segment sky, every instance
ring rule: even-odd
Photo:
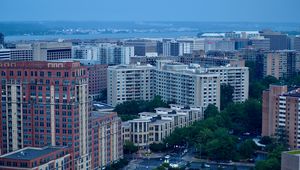
[[[300,0],[0,0],[0,21],[193,21],[216,22],[291,22],[300,23]]]

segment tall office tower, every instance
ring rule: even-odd
[[[263,117],[262,126],[262,136],[275,136],[279,137],[286,134],[288,143],[291,148],[300,148],[300,140],[298,136],[300,136],[300,127],[298,123],[300,120],[299,116],[300,112],[299,110],[300,104],[300,89],[293,90],[291,91],[287,91],[287,86],[271,85],[269,90],[263,91],[263,100],[262,119]]]
[[[99,50],[98,59],[101,63],[102,64],[116,65],[121,64],[129,64],[130,62],[130,57],[133,57],[134,55],[134,47],[132,46],[123,46],[112,44],[108,44],[108,43],[106,44],[99,44],[98,46]]]
[[[216,38],[210,38],[205,40],[205,49],[206,53],[208,51],[212,51],[216,50],[221,51],[234,51],[235,49],[235,41],[230,39]]]
[[[284,78],[288,78],[294,76],[297,71],[299,65],[300,57],[299,59],[300,55],[295,52],[297,51],[283,50],[282,51],[268,52],[265,53],[264,58],[264,67],[263,71],[265,77],[266,76],[270,75],[275,77],[278,79]]]
[[[293,50],[300,51],[300,35],[299,35],[295,37],[294,36],[293,43]]]
[[[4,34],[0,32],[0,46],[4,46]]]
[[[155,73],[155,94],[161,96],[163,100],[167,102],[169,101],[174,102],[181,105],[188,105],[200,107],[205,108],[210,104],[215,104],[219,109],[220,105],[220,78],[219,74],[204,73],[196,69],[189,69],[187,65],[182,64],[167,60],[157,61],[157,67]]]
[[[89,93],[88,88],[88,77],[86,68],[78,62],[57,62],[35,61],[4,61],[0,63],[0,79],[1,95],[0,93],[1,102],[0,109],[2,112],[0,119],[1,124],[0,129],[1,138],[0,142],[1,154],[17,150],[29,146],[37,147],[50,146],[69,146],[73,151],[72,160],[76,169],[86,169],[90,167],[90,161],[88,135],[89,103],[88,97]]]
[[[112,66],[108,67],[107,80],[107,96],[108,104],[114,106],[125,101],[138,100],[149,100],[153,99],[154,95],[154,82],[153,84],[154,78],[154,67],[150,65],[118,65],[116,66]]]
[[[289,38],[287,34],[283,34],[279,32],[275,32],[268,30],[264,31],[261,31],[260,34],[262,36],[265,38],[269,38],[270,40],[270,49],[273,50],[285,50],[289,49]]]
[[[164,39],[161,41],[157,42],[157,49],[158,55],[163,56],[179,56],[179,43],[172,39]]]
[[[239,39],[241,38],[237,39],[238,38],[232,40],[236,41],[235,42],[235,50],[240,50],[241,49],[248,48],[249,44],[250,43],[248,39]]]
[[[225,38],[239,39],[243,39],[256,38],[260,36],[259,32],[257,31],[235,31],[231,32],[227,32],[224,34]]]
[[[71,59],[72,57],[72,43],[56,42],[38,42],[32,44],[33,52],[33,60],[38,61],[47,61],[52,60],[67,59]]]
[[[257,50],[270,50],[270,39],[268,38],[264,38],[261,37],[257,38],[253,38],[249,40],[250,42],[251,47],[250,45],[250,47]]]
[[[80,45],[78,46],[73,46],[72,49],[72,54],[74,59],[79,59],[94,60],[98,60],[99,58],[99,48],[95,47],[97,46],[89,45]]]
[[[134,40],[128,40],[123,43],[127,46],[133,46],[134,48],[134,55],[137,56],[156,56],[158,55],[157,48],[157,42],[153,40],[141,39],[138,39]]]
[[[3,60],[10,60],[11,58],[11,54],[9,49],[0,49],[0,61]]]
[[[212,73],[219,74],[221,84],[227,84],[233,87],[234,92],[233,93],[233,101],[236,102],[243,102],[247,100],[248,99],[249,85],[249,71],[248,67],[244,67],[238,66],[238,67],[227,65],[229,66],[221,67],[212,67],[206,68],[206,70],[208,73]]]
[[[192,54],[196,52],[204,51],[205,47],[205,40],[202,38],[181,38],[176,40],[179,44],[179,55],[181,56],[187,54]]]
[[[92,169],[102,169],[120,159],[123,158],[123,147],[122,136],[121,119],[117,115],[117,113],[113,112],[110,113],[106,112],[91,112],[91,125],[92,133],[91,131],[92,140],[91,149]]]

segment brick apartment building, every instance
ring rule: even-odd
[[[300,148],[300,129],[299,131],[300,125],[299,126],[300,118],[299,116],[300,112],[300,89],[296,89],[288,92],[287,86],[275,85],[270,85],[269,90],[264,91],[263,94],[262,120],[262,136],[273,136],[277,137],[283,135],[287,137],[287,141],[290,147],[294,149],[296,148]]]
[[[33,147],[56,146],[69,146],[73,151],[72,158],[74,163],[74,167],[82,169],[90,169],[90,162],[88,136],[89,103],[88,96],[88,77],[86,67],[80,65],[80,62],[57,62],[35,61],[28,62],[20,61],[2,61],[0,64],[0,84],[1,92],[0,96],[1,102],[0,109],[2,113],[0,120],[1,124],[0,129],[1,138],[0,143],[0,154],[4,154],[10,152],[29,146]]]

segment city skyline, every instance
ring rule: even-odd
[[[187,0],[189,1],[171,0],[161,1],[155,0],[142,2],[137,0],[121,1],[122,0],[102,1],[90,0],[89,2],[77,0],[73,1],[67,0],[62,2],[57,0],[49,1],[38,1],[30,0],[24,1],[6,0],[2,0],[0,14],[0,22],[3,21],[182,21],[211,22],[274,22],[276,23],[281,22],[300,23],[299,19],[300,15],[297,11],[297,7],[300,6],[300,1],[294,0],[283,1],[279,0],[267,0],[263,1],[253,0],[250,2],[243,2],[236,0],[223,1],[217,0],[207,1]]]

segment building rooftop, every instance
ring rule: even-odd
[[[104,103],[98,102],[94,102],[93,104],[93,108],[97,109],[98,110],[112,110],[115,108],[110,105]]]
[[[299,98],[300,96],[300,88],[293,90],[283,94],[283,96],[295,97]]]
[[[128,70],[127,69],[133,70],[144,69],[154,69],[155,67],[149,64],[145,65],[141,65],[138,63],[139,64],[135,64],[125,65],[125,64],[113,66],[110,66],[107,68],[112,69],[116,69],[120,70],[124,69]]]
[[[47,155],[53,152],[55,152],[64,148],[66,147],[47,147],[41,148],[28,147],[21,149],[14,152],[13,152],[0,156],[0,158],[10,159],[25,160],[33,160],[42,156]]]
[[[287,153],[293,155],[299,155],[300,157],[300,150],[294,150],[286,152]]]

